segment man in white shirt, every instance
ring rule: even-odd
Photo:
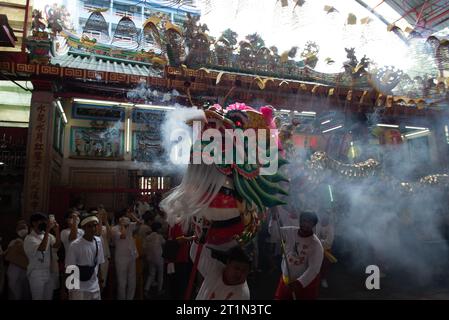
[[[139,219],[142,219],[144,214],[152,209],[148,202],[143,197],[136,202],[134,209],[137,214]]]
[[[99,276],[101,279],[101,271],[98,276],[99,265],[105,262],[101,238],[96,236],[97,228],[99,221],[97,217],[93,215],[85,216],[80,224],[84,231],[83,237],[74,240],[70,245],[66,259],[66,266],[80,266],[80,289],[69,290],[69,300],[101,300],[99,280]],[[91,269],[92,273],[88,279],[83,279],[81,275],[81,267]]]
[[[67,228],[63,229],[60,236],[62,244],[63,244],[65,252],[65,256],[67,257],[68,251],[70,245],[73,241],[82,237],[84,233],[83,230],[78,228],[78,227],[80,220],[79,216],[79,212],[75,211],[70,211],[66,216],[66,220]]]
[[[203,261],[206,263],[199,263],[198,270],[204,279],[200,289],[195,300],[250,300],[250,295],[249,288],[246,280],[250,270],[251,265],[251,261],[241,247],[238,246],[231,249],[228,253],[227,261],[226,265],[212,257],[211,250],[205,246],[200,254],[206,255]],[[195,257],[198,244],[192,244],[191,256]]]
[[[30,234],[25,237],[24,244],[24,249],[29,262],[27,269],[27,274],[30,285],[31,294],[33,300],[51,300],[53,296],[54,283],[51,274],[51,263],[54,258],[52,256],[52,249],[58,249],[61,245],[59,229],[59,225],[54,221],[48,221],[48,217],[41,213],[34,213],[30,218],[30,223],[32,230]],[[50,234],[50,230],[54,230],[56,237]]]
[[[323,258],[323,248],[321,242],[314,233],[313,229],[319,220],[314,212],[301,212],[299,227],[290,226],[280,228],[282,240],[285,242],[285,251],[283,255],[282,266],[282,274],[275,295],[275,300],[283,300],[300,299],[309,300],[318,298],[319,288],[319,278],[320,270]],[[273,224],[270,229],[278,227]]]
[[[136,228],[141,223],[132,212],[133,211],[128,209],[127,216],[124,216],[119,219],[119,225],[112,227],[112,236],[115,247],[115,262],[117,278],[117,298],[120,300],[133,300],[135,295],[136,285],[136,259],[138,255],[135,242],[133,235]],[[132,218],[134,222],[130,222]]]

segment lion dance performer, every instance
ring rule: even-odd
[[[236,247],[244,248],[255,236],[259,227],[260,219],[268,208],[285,204],[278,196],[288,194],[279,184],[283,182],[289,182],[287,178],[277,171],[269,175],[262,174],[264,168],[268,168],[268,163],[263,163],[258,153],[256,161],[249,161],[248,152],[266,152],[266,146],[270,145],[270,150],[267,157],[272,155],[277,163],[276,169],[287,163],[277,152],[279,148],[275,123],[273,119],[273,109],[269,107],[263,107],[258,111],[244,104],[237,103],[226,108],[216,105],[205,110],[201,132],[210,129],[217,129],[224,134],[226,129],[241,130],[253,129],[257,137],[256,149],[251,148],[248,143],[244,143],[243,149],[239,149],[234,140],[233,153],[244,151],[243,164],[237,161],[227,164],[223,163],[203,164],[189,164],[186,172],[180,185],[173,189],[169,195],[162,201],[160,206],[167,214],[169,224],[181,223],[186,231],[193,224],[196,239],[192,246],[190,253],[194,266],[185,298],[190,299],[196,269],[204,276],[204,271],[216,268],[217,262],[213,253],[235,252]],[[264,137],[272,143],[260,140],[259,130],[265,130],[270,133]],[[221,151],[224,159],[226,149],[224,145]],[[231,294],[224,298],[229,298]]]

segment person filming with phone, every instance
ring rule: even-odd
[[[48,217],[42,213],[33,213],[30,218],[31,233],[24,238],[24,250],[29,262],[27,269],[27,275],[33,300],[49,300],[53,299],[54,280],[51,275],[51,265],[53,257],[52,249],[57,249],[61,246],[59,226],[55,220],[49,221]],[[53,231],[55,235],[49,233]]]

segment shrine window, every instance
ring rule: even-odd
[[[142,190],[141,195],[152,195],[156,193],[161,191],[170,189],[170,177],[156,176],[152,176],[148,177],[144,176],[139,178],[139,188],[143,190],[152,190],[150,191],[143,191]]]

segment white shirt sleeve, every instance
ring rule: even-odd
[[[49,234],[49,242],[51,246],[55,246],[54,245],[56,242],[56,237],[51,234]]]
[[[234,297],[233,296],[233,300],[250,300],[250,293],[248,285],[247,286],[246,282],[242,289],[239,293],[239,294]]]
[[[205,279],[208,276],[216,276],[222,269],[224,265],[221,262],[214,258],[212,258],[211,250],[204,246],[203,246],[200,257],[198,265],[198,270]],[[194,242],[191,247],[191,255],[192,261],[195,261],[196,253],[198,249],[198,245]]]
[[[308,286],[315,278],[319,273],[321,268],[323,257],[323,249],[320,243],[318,242],[314,244],[314,245],[308,257],[308,266],[304,273],[298,278],[298,280],[304,288]]]
[[[105,259],[103,247],[102,243],[102,239],[99,237],[98,237],[93,238],[97,241],[98,247],[98,253],[97,262],[98,264],[102,264],[105,263]]]
[[[119,240],[120,240],[120,234],[121,236],[120,227],[118,225],[116,226],[114,226],[111,231],[112,240],[114,244]]]
[[[24,243],[24,250],[28,258],[29,259],[30,259],[36,255],[38,250],[37,250],[40,245],[42,241],[42,240],[32,235],[29,235],[25,238]]]
[[[268,227],[268,232],[273,240],[278,241],[279,241],[280,237],[279,235],[279,231],[278,227],[277,222],[276,220],[270,219]]]
[[[65,229],[60,232],[60,237],[62,244],[63,242],[64,248],[67,252],[69,248],[64,247],[68,244],[69,244],[69,234],[71,232],[67,232],[67,230]],[[71,245],[67,245],[69,246]]]
[[[131,222],[128,227],[128,232],[131,233],[131,237],[132,235],[136,229],[137,227],[137,223],[135,222]]]

